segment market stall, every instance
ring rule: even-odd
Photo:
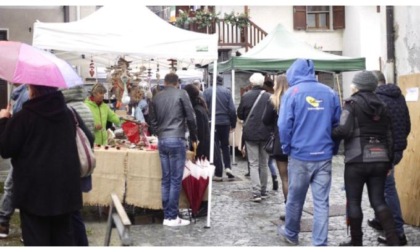
[[[123,56],[127,61],[129,57],[151,60],[155,62],[173,60],[186,60],[191,62],[195,59],[214,63],[217,72],[218,44],[218,34],[202,34],[181,29],[160,18],[139,1],[128,4],[117,3],[105,5],[92,14],[78,21],[65,23],[52,23],[34,22],[33,46],[44,49],[52,49],[58,52],[67,52],[77,55],[89,55],[93,60],[97,57],[107,58],[115,60]],[[104,167],[102,176],[99,166],[94,173],[94,190],[96,190],[95,177],[101,176],[108,177],[108,181],[116,182],[120,196],[123,190],[121,184],[122,171],[128,169],[126,164],[121,164],[121,160],[126,160],[125,156],[132,155],[115,153],[119,156],[119,169],[118,179],[111,176]],[[215,118],[212,112],[210,159],[212,164],[214,153],[214,144]],[[160,170],[160,163],[155,160],[154,167],[148,169]],[[215,111],[215,105],[216,93],[214,88],[212,111]],[[128,195],[127,200],[133,199],[129,184],[127,190]],[[109,197],[108,191],[112,189],[106,189],[103,197]],[[216,75],[213,75],[213,82],[216,82]],[[102,158],[107,159],[107,152]],[[98,157],[102,155],[98,149]],[[103,165],[107,165],[107,161],[103,161]],[[210,179],[209,192],[212,185]],[[100,185],[104,188],[112,186]],[[211,192],[208,200],[211,202]],[[209,204],[209,214],[211,209],[211,204]],[[208,214],[208,227],[210,215]],[[139,36],[140,32],[144,36]]]

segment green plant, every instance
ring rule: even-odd
[[[224,21],[227,23],[238,26],[240,28],[242,28],[248,26],[250,23],[250,18],[248,14],[246,13],[236,13],[236,14],[232,11],[231,13],[227,14],[225,12],[224,17]]]
[[[190,18],[188,13],[184,12],[180,12],[180,13],[175,22],[175,26],[182,28],[184,28],[184,25],[189,23],[190,22]]]
[[[213,23],[218,21],[219,20],[218,16],[219,12],[218,14],[204,10],[197,10],[196,13],[195,17],[193,18],[193,22],[198,25],[199,30],[200,29],[208,27],[210,27]]]

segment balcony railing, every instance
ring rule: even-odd
[[[199,28],[197,24],[192,23],[185,27],[184,28],[192,31],[204,33],[211,34],[216,32],[216,24],[218,28],[219,42],[219,47],[240,47],[245,48],[245,52],[246,51],[253,47],[261,41],[268,34],[264,30],[251,21],[249,25],[245,27],[239,27],[226,22],[222,18],[217,22],[213,22],[210,26],[203,28]]]

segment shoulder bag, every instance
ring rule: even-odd
[[[83,131],[79,126],[79,123],[76,116],[75,112],[73,108],[69,108],[72,113],[73,114],[76,126],[76,143],[78,152],[78,156],[80,161],[80,169],[81,177],[86,177],[92,174],[94,169],[96,165],[96,159],[93,151],[91,147],[90,148],[90,143],[87,137]]]
[[[253,111],[255,107],[262,95],[265,91],[266,90],[262,90],[257,98],[253,104],[253,105],[244,123],[243,122],[243,126],[244,128],[247,123],[249,118]]]

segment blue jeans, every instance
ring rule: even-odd
[[[272,176],[277,176],[276,169],[275,159],[273,157],[269,156],[268,161],[268,165],[270,172]]]
[[[13,168],[10,164],[10,169],[7,177],[4,184],[4,192],[3,196],[1,200],[0,211],[0,223],[9,223],[10,219],[13,214],[15,209],[14,208],[12,203],[12,199],[13,191],[12,193],[13,187],[13,178],[12,180],[13,174]]]
[[[394,169],[392,169],[390,173],[386,178],[385,183],[385,201],[392,213],[394,219],[397,235],[401,236],[405,233],[404,230],[404,219],[403,221],[401,210],[399,197],[396,188],[394,173]]]
[[[162,181],[161,185],[162,199],[163,210],[165,219],[176,219],[178,215],[179,199],[181,189],[182,181],[186,158],[186,140],[182,138],[163,138],[158,140],[158,146],[161,165],[162,173]]]
[[[310,184],[312,192],[314,209],[312,236],[312,244],[315,246],[326,246],[328,242],[329,200],[329,196],[331,184],[331,169],[332,165],[331,160],[319,161],[312,162],[306,161],[301,161],[296,159],[290,158],[288,164],[288,175],[289,181],[288,196],[286,206],[286,211],[285,234],[288,239],[298,242],[298,237],[300,230],[300,224],[303,207],[308,189]]]

